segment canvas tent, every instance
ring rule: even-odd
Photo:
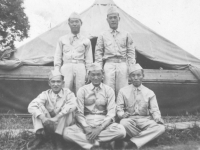
[[[145,68],[156,69],[160,67],[168,69],[185,69],[191,66],[195,67],[200,67],[200,60],[195,57],[163,37],[157,34],[153,31],[147,27],[142,24],[117,6],[119,9],[120,17],[120,21],[119,28],[127,31],[131,33],[134,42],[136,46],[136,50],[138,54],[137,61]],[[13,56],[21,60],[28,65],[44,65],[52,62],[55,50],[56,44],[58,38],[70,32],[66,17],[66,21],[65,21],[26,44],[20,47]],[[83,22],[81,29],[81,33],[91,39],[98,36],[103,31],[109,28],[108,24],[106,20],[106,14],[109,7],[116,4],[111,0],[96,0],[93,5],[80,14]]]
[[[193,110],[200,109],[199,103],[200,93],[199,94],[200,85],[195,77],[200,78],[200,60],[193,56],[165,38],[157,34],[125,12],[117,6],[119,10],[121,20],[120,21],[119,28],[130,32],[136,47],[137,57],[137,62],[141,64],[146,69],[158,69],[161,67],[165,70],[148,70],[149,76],[145,76],[145,81],[149,88],[155,91],[155,92],[158,97],[161,110],[163,114],[174,113],[185,110]],[[27,104],[43,90],[48,88],[48,85],[46,81],[39,81],[38,77],[47,78],[48,71],[53,67],[38,67],[40,66],[53,65],[53,58],[56,47],[56,43],[60,37],[70,32],[67,22],[67,17],[65,21],[17,49],[13,57],[17,58],[29,67],[22,67],[12,72],[4,72],[0,70],[0,79],[2,74],[2,78],[12,79],[16,77],[20,77],[20,80],[10,81],[6,80],[1,82],[0,87],[0,94],[2,93],[0,100],[0,105],[8,107],[12,107],[22,112],[26,111]],[[91,39],[93,50],[94,51],[97,38],[103,31],[109,29],[106,19],[106,15],[108,8],[116,4],[111,0],[96,0],[93,5],[83,12],[81,14],[83,24],[81,28],[81,33]],[[196,77],[192,76],[189,72],[188,69],[194,73]],[[27,80],[28,76],[33,81]],[[34,76],[31,74],[34,69]],[[175,70],[182,70],[179,72],[173,70]],[[183,95],[188,92],[187,96]],[[162,72],[162,76],[158,73]],[[172,72],[167,71],[172,69]]]

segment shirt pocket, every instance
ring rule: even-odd
[[[87,106],[89,106],[95,103],[95,98],[91,97],[87,99],[85,99],[84,104]]]
[[[76,52],[83,53],[85,52],[85,46],[82,42],[82,44],[80,44],[76,46],[75,47]]]
[[[143,116],[149,115],[148,102],[144,101],[140,101],[138,104],[138,107],[139,113],[142,117]]]
[[[120,47],[125,48],[126,48],[126,38],[122,38],[119,43],[120,43]]]
[[[106,40],[105,43],[105,47],[110,47],[112,44],[113,43],[109,40]]]
[[[71,46],[69,45],[63,45],[63,53],[67,53],[71,50]]]

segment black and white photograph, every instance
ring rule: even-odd
[[[200,150],[200,25],[200,0],[194,0],[59,0],[0,0],[0,150],[138,150]]]

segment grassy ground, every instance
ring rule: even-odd
[[[157,139],[157,141],[147,145],[147,146],[143,147],[142,150],[200,150],[200,128],[196,126],[192,127],[194,128],[183,130],[166,130],[166,132],[161,136]],[[27,131],[23,131],[23,132],[18,135],[19,136],[13,137],[11,136],[10,132],[7,132],[3,134],[5,135],[0,134],[0,150],[25,150],[26,148],[26,143],[30,140],[34,138],[34,135]],[[31,129],[33,128],[32,124],[32,120],[29,118],[21,118],[15,115],[13,115],[8,117],[4,116],[0,116],[0,129]],[[164,117],[165,122],[168,123],[192,121],[200,121],[200,115],[190,115],[186,116],[168,116]],[[48,142],[39,149],[41,150],[53,150],[52,143]],[[75,146],[74,148],[75,150],[80,149],[79,147]]]

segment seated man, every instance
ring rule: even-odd
[[[55,142],[57,149],[62,149],[62,146],[60,142],[62,140],[62,136],[64,128],[73,124],[74,122],[75,112],[73,112],[76,108],[77,104],[75,95],[69,89],[63,88],[64,84],[64,78],[59,71],[51,71],[49,75],[49,86],[52,88],[48,90],[43,92],[29,104],[28,108],[29,114],[30,112],[33,116],[32,115],[33,122],[36,138],[32,141],[27,144],[28,149],[35,149],[44,142],[44,135],[48,135],[53,138],[55,138]]]
[[[136,64],[131,66],[129,72],[129,76],[131,80],[132,84],[125,87],[120,90],[117,99],[117,114],[120,119],[121,119],[120,124],[122,124],[125,128],[127,133],[131,138],[126,148],[129,148],[133,146],[137,146],[138,149],[148,142],[154,139],[160,135],[165,132],[165,126],[162,124],[164,123],[161,117],[161,115],[154,92],[143,85],[142,86],[142,81],[144,76],[144,72],[142,68],[139,64]]]
[[[126,134],[125,130],[123,126],[114,122],[114,118],[116,114],[116,110],[115,95],[114,90],[110,87],[100,82],[103,80],[103,74],[102,67],[98,63],[93,63],[89,68],[89,72],[88,77],[92,83],[89,84],[82,87],[78,90],[77,96],[78,110],[76,116],[77,121],[77,125],[75,125],[65,128],[64,135],[64,139],[75,142],[85,149],[94,149],[99,146],[99,142],[104,142],[124,138]]]

